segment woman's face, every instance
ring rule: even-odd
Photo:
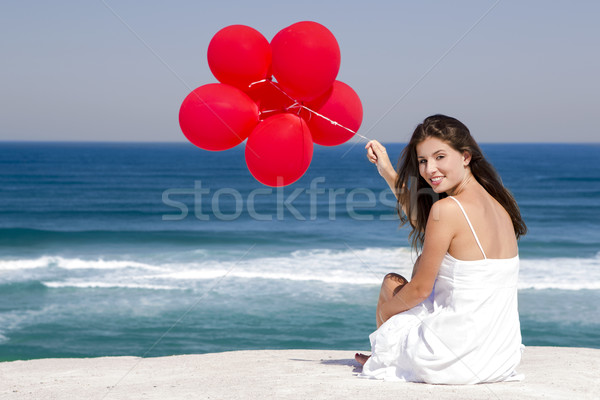
[[[420,174],[433,189],[437,193],[441,193],[445,192],[452,196],[454,191],[467,177],[467,173],[470,156],[467,151],[462,154],[454,149],[444,141],[433,137],[429,137],[416,146]]]

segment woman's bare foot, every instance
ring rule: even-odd
[[[356,353],[355,356],[355,360],[361,364],[362,365],[364,365],[366,363],[370,356],[360,353]]]

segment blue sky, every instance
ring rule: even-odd
[[[479,142],[599,142],[600,130],[594,120],[600,106],[600,54],[598,50],[600,3],[591,1],[452,1],[346,1],[215,1],[104,1],[24,1],[2,2],[0,13],[2,65],[0,100],[0,140],[163,141],[186,141],[178,127],[178,109],[185,96],[197,86],[216,81],[207,66],[206,52],[209,41],[218,30],[230,24],[245,24],[260,30],[269,41],[279,30],[297,21],[314,20],[328,27],[340,43],[342,62],[338,78],[353,87],[362,99],[365,115],[360,134],[387,142],[406,142],[417,123],[430,114],[442,113],[462,119]]]

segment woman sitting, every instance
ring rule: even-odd
[[[403,152],[398,172],[394,170],[383,146],[375,140],[366,145],[367,155],[396,194],[402,224],[410,222],[413,249],[420,252],[410,281],[394,273],[385,276],[381,288],[376,313],[377,330],[370,335],[372,350],[371,357],[357,353],[356,358],[363,366],[362,377],[443,384],[470,384],[518,379],[515,370],[521,360],[522,346],[517,301],[517,284],[519,263],[517,239],[527,231],[515,200],[491,165],[485,158],[466,126],[456,119],[441,115],[433,115],[418,125]]]

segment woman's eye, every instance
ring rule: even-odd
[[[418,162],[421,164],[423,164],[427,162],[425,159],[422,159]]]
[[[435,159],[439,159],[437,160],[444,158],[444,156],[442,155],[439,156]]]

